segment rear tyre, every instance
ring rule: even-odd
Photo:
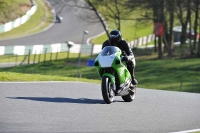
[[[103,99],[104,99],[105,103],[109,104],[113,102],[114,98],[114,93],[112,89],[111,88],[111,82],[109,77],[102,77],[102,82],[101,87]]]
[[[131,91],[130,91],[128,95],[124,96],[122,96],[122,99],[126,102],[130,102],[134,100],[135,99],[136,91],[136,87]]]

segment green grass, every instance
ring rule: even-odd
[[[13,81],[15,82],[20,81],[18,82],[23,81],[71,81],[88,82],[99,83],[99,80],[95,80],[80,78],[65,77],[59,76],[46,75],[36,74],[25,74],[13,72],[0,72],[0,77],[1,81],[11,81],[9,82]]]
[[[6,55],[0,56],[0,63],[16,62],[21,62],[25,59],[23,58],[27,58],[25,60],[26,63],[28,61],[28,57],[29,59],[29,61],[34,62],[34,61],[37,62],[43,62],[44,60],[46,61],[59,59],[63,59],[67,58],[68,53],[66,52],[63,52],[59,53],[48,53],[45,55],[46,54],[42,54],[38,55],[40,54],[35,55],[31,54],[30,57],[27,56],[29,55],[17,55],[19,56],[13,55]],[[72,53],[70,53],[69,56],[69,58],[74,58],[78,57],[78,54]],[[83,57],[86,55],[82,54],[82,58]]]
[[[134,20],[124,21],[120,22],[122,23],[121,34],[122,32],[122,38],[126,40],[128,42],[132,41],[139,38],[143,36],[149,35],[153,33],[153,23],[149,21],[150,22],[145,23],[141,22],[138,22]],[[101,44],[106,40],[109,38],[107,36],[106,33],[92,40],[92,43],[95,44]],[[115,28],[109,28],[109,31],[116,28],[112,25],[112,23],[108,23],[108,24],[110,27],[114,27]]]
[[[136,54],[141,53],[141,52],[134,50],[136,55],[136,60],[137,62],[135,70],[135,74],[138,81],[139,82],[138,87],[143,88],[155,89],[176,91],[180,91],[200,93],[200,64],[198,58],[188,59],[173,59],[157,60],[155,54],[153,54],[149,51],[146,56],[141,56]],[[82,80],[89,82],[93,82],[100,83],[100,79],[97,72],[96,68],[87,66],[87,59],[92,58],[85,56],[81,59],[82,64],[79,69],[77,65],[77,57],[75,56],[67,60],[66,58],[60,59],[56,61],[51,61],[41,62],[37,64],[27,65],[8,68],[0,68],[0,81],[46,81],[50,80],[61,81],[69,80],[73,81]],[[76,77],[81,75],[82,79]]]
[[[38,32],[44,29],[51,23],[53,19],[53,15],[48,7],[47,7],[45,2],[40,0],[35,0],[36,4],[37,2],[38,7],[37,11],[32,16],[26,23],[8,32],[1,33],[0,35],[0,39],[4,39],[16,37],[27,35]],[[45,13],[45,7],[48,10],[47,12],[48,14],[49,15],[45,14]]]
[[[200,78],[200,72],[199,59],[186,59],[182,60],[178,59],[168,60],[138,60],[137,62],[137,66],[135,70],[136,71],[136,75],[142,87],[147,88],[155,89],[170,90],[178,91],[181,90],[181,83],[182,85],[182,91],[198,92],[199,94],[200,90],[200,82],[199,84]]]

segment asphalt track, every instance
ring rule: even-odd
[[[138,88],[135,100],[132,102],[127,103],[122,101],[121,97],[115,97],[115,102],[109,105],[104,103],[101,94],[100,84],[77,82],[50,82],[28,83],[6,83],[0,82],[0,133],[69,133],[87,133],[141,133],[164,133],[196,129],[200,129],[200,94],[179,92],[164,91],[158,90],[151,90]]]
[[[0,40],[0,46],[4,46],[25,45],[30,45],[45,44],[62,43],[67,41],[71,41],[77,44],[81,44],[82,43],[83,31],[88,29],[89,33],[90,34],[86,35],[85,34],[84,43],[86,43],[87,38],[97,35],[103,32],[104,30],[101,24],[96,18],[97,18],[93,11],[80,8],[73,6],[71,6],[75,4],[70,0],[48,0],[53,8],[55,9],[56,14],[57,14],[63,17],[63,19],[62,23],[57,23],[57,21],[52,22],[55,23],[49,29],[44,31],[37,34],[32,35],[23,37],[5,40]],[[78,0],[80,6],[82,6],[85,4],[84,0]]]

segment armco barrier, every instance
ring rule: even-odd
[[[37,45],[19,46],[0,46],[0,56],[3,55],[27,55],[31,50],[31,54],[38,54],[49,53],[53,53],[69,51],[69,49],[67,43],[57,43],[53,44],[47,44],[45,45],[41,44]],[[98,53],[101,51],[101,45],[92,45],[82,44],[82,46],[79,44],[74,44],[70,49],[70,53],[79,53],[81,48],[81,53],[90,55]]]
[[[12,29],[17,27],[23,24],[29,20],[32,15],[36,12],[38,7],[36,3],[33,1],[34,4],[31,8],[31,9],[26,12],[26,14],[21,17],[16,19],[16,20],[6,23],[2,25],[0,25],[0,33],[6,32],[12,30]]]
[[[140,46],[144,44],[146,44],[150,42],[154,41],[155,37],[155,36],[156,35],[152,34],[147,36],[141,37],[130,42],[129,43],[130,47],[132,48]]]
[[[100,53],[102,48],[102,45],[89,45],[85,44],[79,45],[81,44],[74,44],[69,50],[68,44],[66,43],[57,43],[53,44],[47,44],[45,45],[41,44],[37,45],[19,46],[0,46],[0,59],[6,60],[4,61],[8,63],[0,63],[0,67],[5,67],[16,66],[22,64],[30,64],[30,58],[29,58],[31,54],[34,55],[34,59],[32,63],[38,62],[42,61],[40,60],[40,55],[44,53],[45,57],[43,60],[44,61],[46,61],[46,54],[49,53],[56,53],[56,59],[59,52],[66,52],[67,58],[69,57],[69,53],[78,53],[81,51],[82,54],[86,54],[92,56],[92,55]],[[139,37],[138,42],[142,42],[140,43],[135,43],[134,45],[129,43],[129,45],[132,47],[130,48],[136,47],[142,45],[140,44],[146,42],[152,41],[151,40],[151,39],[147,40],[143,40],[148,38],[147,37],[143,37],[145,38],[140,38]],[[93,59],[89,59],[87,63],[88,66],[93,66],[94,62],[94,60]],[[24,57],[23,61],[20,61],[19,63],[18,56],[19,55],[25,56]],[[15,58],[15,62],[10,62],[8,57],[13,57]],[[36,61],[35,57],[39,58]],[[1,56],[2,55],[8,55],[6,56]],[[52,55],[50,58],[51,61],[52,57]]]
[[[68,51],[68,45],[65,43],[56,43],[54,44],[44,44],[33,45],[23,46],[0,46],[0,55],[12,54],[15,55],[27,55],[29,50],[31,50],[31,54],[41,54],[45,52],[50,53],[61,52]],[[99,53],[101,51],[102,45],[93,45],[81,44],[83,45],[78,44],[74,44],[70,49],[70,53],[79,53],[81,48],[81,53],[87,54],[90,55]],[[140,46],[143,44],[145,44],[154,40],[154,35],[152,34],[153,35],[146,36],[133,41],[129,43],[130,47],[132,48]]]

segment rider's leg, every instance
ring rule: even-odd
[[[132,79],[132,83],[133,85],[137,85],[138,83],[138,82],[135,77],[134,72],[133,70]]]
[[[131,75],[132,79],[132,83],[133,85],[137,85],[138,83],[135,77],[134,72],[135,64],[135,60],[131,61],[130,62],[129,60],[128,65],[127,67]]]

